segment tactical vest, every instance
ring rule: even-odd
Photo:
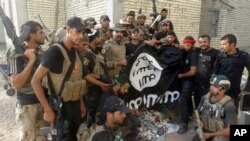
[[[30,76],[29,77],[28,81],[27,82],[22,88],[17,91],[19,93],[27,95],[31,94],[35,94],[34,90],[33,89],[31,84],[31,80],[35,72],[40,64],[40,63],[43,53],[42,49],[39,46],[36,50],[36,61],[34,65]],[[8,61],[8,59],[10,59],[19,58],[17,57],[22,57],[22,58],[24,62],[23,64],[23,68],[25,68],[28,63],[28,60],[23,54],[17,53],[15,49],[12,49],[8,51],[6,56]]]
[[[66,102],[71,101],[75,101],[82,97],[82,95],[86,94],[87,92],[87,87],[85,79],[83,79],[83,68],[82,63],[77,52],[78,51],[75,51],[76,55],[76,59],[73,70],[70,76],[69,80],[66,81],[62,91],[61,97],[63,97],[63,101]],[[59,47],[64,57],[63,68],[61,73],[59,74],[54,73],[50,71],[49,72],[55,91],[56,94],[58,95],[64,78],[68,70],[71,63],[67,53],[65,49],[59,44],[54,44]],[[50,86],[49,88],[48,86],[49,92],[47,93],[51,94]],[[49,84],[46,82],[45,82],[45,83]]]
[[[126,48],[124,44],[123,43],[119,44],[117,44],[117,42],[113,39],[112,39],[108,41],[104,44],[104,49],[106,50],[105,55],[105,56],[107,60],[107,65],[109,69],[109,74],[111,81],[115,75],[119,74],[119,73],[122,69],[122,67],[121,66],[117,66],[116,63],[122,59],[125,59],[126,57]]]
[[[105,74],[104,71],[102,64],[103,65],[104,64],[104,60],[100,58],[104,58],[104,56],[100,53],[97,54],[92,51],[93,50],[88,49],[88,50],[91,54],[93,57],[92,57],[95,63],[92,73],[96,74],[96,75],[100,76]]]
[[[210,131],[213,132],[218,131],[224,128],[225,128],[224,115],[225,117],[224,109],[224,105],[228,102],[232,100],[231,97],[230,97],[226,95],[219,101],[213,104],[210,101],[211,94],[209,93],[206,95],[205,96],[204,102],[203,104],[199,110],[200,112],[201,118],[204,124],[204,128],[206,131]]]

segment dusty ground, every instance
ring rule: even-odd
[[[0,141],[17,141],[18,135],[19,135],[18,130],[18,128],[15,121],[15,97],[10,97],[5,94],[5,91],[2,86],[2,80],[1,78],[0,85]]]

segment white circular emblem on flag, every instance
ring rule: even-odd
[[[145,88],[155,86],[159,81],[160,80],[163,68],[161,67],[154,57],[146,53],[142,53],[138,55],[137,58],[133,64],[132,68],[131,69],[129,78],[131,82],[131,84],[136,90],[141,91]]]

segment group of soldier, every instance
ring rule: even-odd
[[[123,123],[128,112],[138,114],[140,110],[136,109],[129,110],[124,104],[121,99],[126,96],[130,85],[127,75],[123,73],[126,69],[129,58],[133,56],[139,46],[145,44],[149,45],[157,50],[168,47],[177,49],[182,55],[183,65],[177,77],[181,80],[181,95],[179,99],[181,123],[178,133],[183,135],[188,129],[188,121],[189,117],[192,113],[190,106],[192,93],[195,97],[195,103],[198,107],[204,130],[203,138],[211,140],[219,138],[225,140],[229,140],[229,125],[236,124],[236,118],[239,102],[239,98],[242,93],[240,87],[241,77],[245,66],[250,71],[250,59],[248,53],[241,51],[236,47],[237,39],[233,34],[228,34],[222,37],[220,42],[221,52],[210,46],[210,37],[207,35],[203,35],[198,38],[199,49],[194,46],[196,42],[192,36],[186,36],[180,44],[174,31],[172,22],[167,18],[168,10],[164,7],[159,15],[150,26],[145,24],[146,18],[144,14],[137,15],[137,20],[135,20],[135,14],[132,10],[113,27],[109,27],[110,20],[107,14],[100,17],[100,28],[95,28],[96,22],[94,18],[90,18],[82,19],[78,17],[73,17],[67,20],[66,26],[56,33],[57,40],[53,43],[45,51],[40,47],[45,41],[46,36],[41,25],[34,21],[28,21],[22,25],[30,27],[30,33],[26,40],[26,49],[23,56],[13,50],[8,58],[9,72],[12,84],[17,91],[17,97],[16,116],[17,122],[20,127],[20,140],[25,141],[41,141],[46,140],[44,135],[40,134],[39,128],[51,123],[50,127],[56,127],[58,123],[58,114],[60,114],[65,127],[68,132],[62,135],[62,140],[73,141],[80,140],[77,134],[80,125],[83,121],[87,123],[87,128],[102,125],[103,129],[92,136],[94,141],[112,141],[131,140],[126,134],[124,130],[120,130],[117,126]],[[53,101],[59,102],[59,111],[50,103]],[[248,81],[245,90],[248,91],[250,81]]]

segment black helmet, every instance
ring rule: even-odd
[[[230,88],[231,83],[230,82],[228,78],[226,76],[222,75],[214,75],[216,76],[212,77],[210,84],[213,85],[219,86],[226,90],[229,90]]]

